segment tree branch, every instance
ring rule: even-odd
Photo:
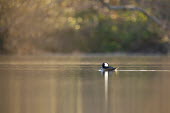
[[[150,14],[145,10],[139,7],[134,6],[130,5],[124,6],[113,6],[108,3],[106,3],[102,0],[99,0],[101,3],[109,9],[112,10],[124,10],[137,11],[141,12],[156,23],[157,24],[161,26],[162,26],[162,24],[160,20],[154,16]]]

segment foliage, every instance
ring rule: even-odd
[[[108,15],[106,15],[102,13],[97,10],[92,9],[88,9],[88,10],[81,11],[76,14],[75,15],[73,19],[74,20],[74,26],[78,25],[80,29],[77,29],[73,27],[72,29],[78,35],[77,39],[73,41],[75,41],[75,45],[80,43],[80,45],[75,47],[77,51],[92,52],[105,52],[122,51],[127,52],[125,51],[132,52],[157,52],[166,53],[167,51],[165,47],[163,45],[161,41],[161,32],[163,32],[159,29],[153,29],[154,25],[150,25],[149,21],[146,16],[141,13],[137,12],[134,13],[130,12],[120,12],[117,14],[111,13]],[[117,15],[116,19],[111,18],[115,15]],[[72,21],[70,24],[72,25]],[[70,36],[73,34],[69,34]],[[79,37],[84,37],[84,40],[83,38]],[[82,21],[77,21],[80,20]],[[87,48],[82,48],[85,47]]]
[[[169,41],[169,39],[164,40],[164,32],[144,15],[140,12],[120,11],[110,11],[104,8],[96,1],[92,1],[86,0],[82,1],[78,0],[64,0],[60,1],[50,0],[7,0],[0,0],[0,53],[21,54],[39,54],[42,52],[57,53],[86,52],[113,52],[117,51],[132,52],[155,52],[166,53],[168,50],[166,46]],[[133,0],[129,0],[131,4],[135,2]]]

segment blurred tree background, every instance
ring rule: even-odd
[[[169,52],[170,32],[170,12],[169,14],[170,6],[170,0],[106,0],[103,2],[106,2],[113,6],[126,6],[131,5],[142,8],[146,11],[151,15],[156,17],[161,23],[161,25],[159,25],[150,19],[146,15],[139,11],[121,10],[110,10],[101,3],[100,0],[0,0],[0,54],[17,54],[21,55],[28,54],[55,53],[71,53],[78,52],[82,53],[121,52],[160,53],[164,53],[165,54]]]

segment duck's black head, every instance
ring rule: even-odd
[[[106,68],[110,66],[109,65],[108,63],[103,63],[102,66],[102,68]]]

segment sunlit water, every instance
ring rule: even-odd
[[[169,57],[134,57],[127,57],[111,56],[107,57],[101,56],[92,56],[80,57],[76,56],[70,57],[66,56],[66,57],[61,56],[53,57],[0,57],[0,113],[170,113],[170,66]],[[107,62],[111,65],[120,68],[115,72],[99,72],[100,66],[102,62]]]

